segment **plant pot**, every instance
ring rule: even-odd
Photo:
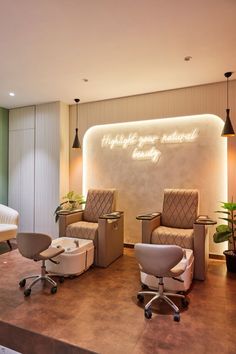
[[[222,253],[225,255],[226,259],[227,271],[230,272],[236,273],[236,253],[235,253],[231,250],[227,250]]]

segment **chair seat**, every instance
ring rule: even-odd
[[[159,226],[152,232],[151,239],[151,243],[154,244],[162,244],[177,245],[183,248],[192,249],[193,249],[193,244],[194,230],[192,229],[186,229],[172,228],[164,226]]]
[[[15,238],[17,233],[17,225],[11,224],[0,224],[0,241],[3,241],[8,240],[12,238]]]
[[[80,222],[73,223],[67,226],[66,231],[66,236],[69,237],[75,237],[79,238],[88,239],[95,241],[97,239],[98,231],[98,223],[89,222],[83,221],[78,221]]]

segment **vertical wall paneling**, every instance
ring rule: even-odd
[[[226,96],[226,87],[225,82],[197,86],[152,93],[133,96],[96,102],[82,103],[79,106],[79,117],[80,137],[83,137],[88,128],[95,125],[152,119],[193,115],[207,113],[214,114],[225,120]],[[236,201],[236,137],[228,139],[228,193],[230,199],[233,196]],[[79,179],[82,174],[82,166],[78,164],[78,159],[76,154],[70,148],[70,189],[76,189],[80,193],[82,190],[82,177]],[[229,99],[231,112],[231,120],[236,130],[236,80],[231,80],[230,85],[230,95]],[[70,132],[74,131],[74,106],[70,106]],[[70,133],[70,146],[72,146],[73,133]]]
[[[34,231],[34,135],[35,113],[35,107],[29,107],[19,108],[10,110],[9,119],[9,193],[8,197],[9,201],[9,205],[18,211],[20,215],[19,222],[19,231],[31,232]]]
[[[61,197],[68,193],[69,189],[69,109],[68,105],[61,103],[60,104],[60,146],[59,144],[60,152],[60,167],[59,169],[60,177],[59,189],[60,187],[59,193],[60,197]]]
[[[59,131],[60,127],[60,105],[58,101],[54,103],[44,104],[36,106],[36,120],[35,143],[35,229],[40,232],[44,233],[48,233],[52,235],[57,235],[57,225],[52,222],[53,218],[53,213],[59,201],[59,177],[58,168],[60,161],[59,159],[60,139]]]
[[[60,201],[61,196],[68,191],[69,167],[69,150],[68,146],[69,126],[68,107],[58,102],[44,104],[36,106],[36,119],[35,142],[35,231],[48,233],[52,237],[58,237],[58,226],[54,220],[54,212]]]
[[[60,201],[60,197],[68,191],[69,183],[69,149],[68,145],[69,137],[69,113],[68,106],[59,102],[55,102],[31,107],[18,108],[10,110],[9,155],[9,205],[19,211],[20,215],[20,231],[27,231],[47,233],[53,237],[58,237],[58,227],[55,223],[54,212]]]
[[[6,109],[0,107],[0,203],[5,204],[7,204],[8,200],[8,127],[9,123],[8,119],[9,111]]]

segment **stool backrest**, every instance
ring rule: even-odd
[[[16,238],[19,252],[25,257],[31,259],[37,259],[38,255],[49,247],[52,241],[51,237],[45,234],[35,233],[18,233]]]
[[[174,245],[165,245],[143,244],[139,243],[135,245],[135,254],[142,271],[146,273],[157,277],[161,277],[168,276],[169,271],[180,262],[183,257],[183,251],[181,247]]]

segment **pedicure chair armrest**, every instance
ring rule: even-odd
[[[66,233],[66,229],[68,225],[83,220],[83,210],[78,210],[80,211],[74,211],[67,213],[58,213],[59,215],[59,237],[65,237]]]
[[[112,213],[105,214],[99,217],[99,219],[119,219],[123,213],[124,212],[118,211],[114,211],[116,212],[110,212]]]
[[[143,215],[139,215],[135,218],[138,220],[141,220],[142,224],[142,243],[151,243],[151,237],[152,231],[156,228],[161,225],[161,213],[159,212],[154,212],[156,213],[152,213]]]
[[[200,215],[196,220],[193,226],[194,230],[194,263],[195,261],[194,270],[194,278],[198,280],[204,280],[205,278],[208,266],[209,254],[209,230],[208,226],[214,225],[217,223],[216,221],[211,219],[206,215]]]
[[[194,224],[207,225],[205,226],[210,225],[214,225],[218,223],[214,220],[210,218],[206,215],[199,215],[196,220]]]
[[[124,213],[119,211],[119,217],[114,218],[108,217],[100,217],[98,220],[98,245],[97,243],[98,251],[98,265],[101,267],[106,267],[116,259],[123,254],[124,232]]]

